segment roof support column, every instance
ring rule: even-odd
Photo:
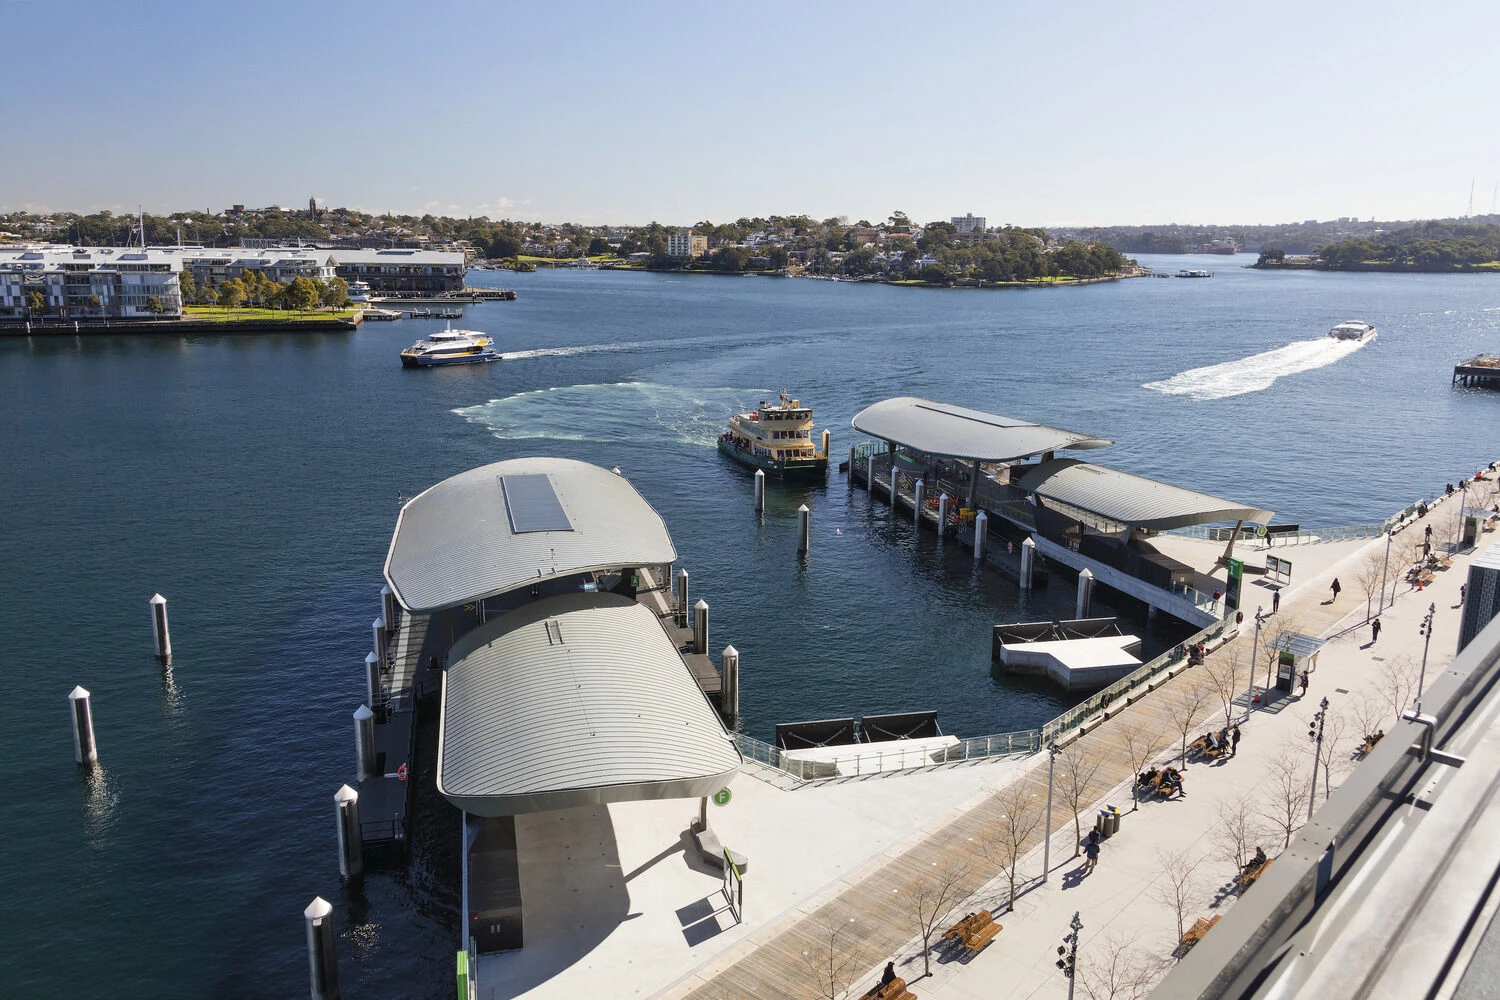
[[[1232,556],[1236,539],[1244,523],[1244,519],[1239,519],[1236,523],[1223,556],[1223,561],[1224,565],[1228,566],[1228,561]]]
[[[980,463],[977,459],[973,461],[971,471],[971,480],[968,498],[967,506],[970,510],[974,510],[977,506],[977,495],[980,473]]]

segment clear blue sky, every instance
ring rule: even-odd
[[[609,223],[721,221],[772,213],[880,219],[899,208],[921,221],[972,211],[996,224],[1266,223],[1351,216],[1397,219],[1463,214],[1475,180],[1474,211],[1488,212],[1500,171],[1500,92],[1494,70],[1500,3],[972,4],[798,3],[205,3],[0,0],[0,88],[9,103],[0,168],[0,210],[172,210],[324,201],[369,210]]]

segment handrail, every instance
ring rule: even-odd
[[[1040,730],[1031,729],[960,740],[955,746],[915,750],[904,740],[849,744],[849,757],[815,761],[786,757],[779,748],[742,733],[731,733],[744,759],[779,771],[799,783],[872,773],[908,770],[957,762],[1031,754],[1041,749]],[[870,765],[872,755],[875,759],[873,770]]]

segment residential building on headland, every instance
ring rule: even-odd
[[[184,262],[199,285],[217,286],[223,280],[242,277],[246,270],[253,270],[276,282],[287,282],[299,276],[325,282],[336,276],[348,282],[363,281],[377,294],[432,294],[463,289],[465,253],[401,249],[352,249],[316,250],[293,248],[250,250],[189,249],[182,251]]]
[[[674,258],[697,258],[707,253],[707,236],[695,234],[689,229],[685,229],[667,235],[667,255]]]
[[[107,248],[71,248],[42,249],[32,248],[0,248],[0,318],[31,317],[28,299],[33,291],[41,294],[45,314],[66,319],[173,318],[181,316],[180,274],[183,266],[179,252],[173,249]]]
[[[985,217],[976,217],[970,214],[960,217],[950,217],[950,221],[957,229],[958,233],[969,233],[977,230],[981,231],[987,228]]]

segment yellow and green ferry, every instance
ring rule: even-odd
[[[826,475],[829,432],[824,431],[821,452],[812,441],[813,419],[811,407],[803,407],[797,399],[790,399],[784,390],[775,405],[762,401],[756,410],[731,416],[726,432],[718,440],[719,450],[740,463],[781,478],[808,478]]]

